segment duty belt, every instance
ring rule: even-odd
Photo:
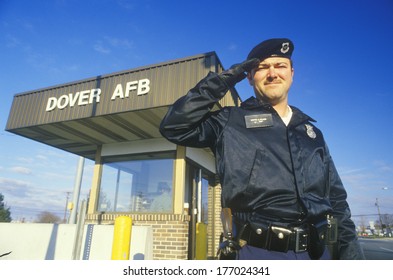
[[[257,228],[258,229],[253,229],[250,224],[246,224],[239,230],[239,243],[244,246],[245,244],[256,247],[273,251],[286,252],[289,250],[292,250],[296,252],[302,252],[307,251],[307,249],[309,238],[309,234],[306,228],[297,227],[290,229],[282,227],[275,226],[271,226],[267,229]]]

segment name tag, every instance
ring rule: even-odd
[[[273,123],[272,114],[258,114],[256,115],[249,115],[245,116],[245,121],[247,129],[248,128],[257,128],[268,127],[273,126]]]

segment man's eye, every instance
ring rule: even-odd
[[[287,68],[287,65],[285,64],[280,64],[276,65],[276,68]]]

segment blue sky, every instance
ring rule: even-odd
[[[0,7],[0,117],[0,190],[11,209],[13,219],[33,221],[41,211],[50,211],[63,218],[67,192],[72,192],[79,157],[4,131],[14,94],[41,88],[213,51],[217,53],[224,67],[243,61],[252,47],[263,40],[274,37],[289,37],[294,41],[295,49],[293,56],[295,72],[294,83],[290,92],[290,104],[298,107],[317,120],[318,127],[322,129],[349,196],[348,200],[354,216],[376,214],[375,201],[378,197],[381,213],[393,214],[393,127],[392,123],[393,89],[393,4],[392,0],[268,1],[190,1],[64,0],[44,1],[0,0]],[[83,176],[81,199],[86,199],[91,182],[93,162],[86,160]],[[254,94],[245,81],[236,86],[243,100]],[[376,216],[367,216],[367,219],[376,220]]]

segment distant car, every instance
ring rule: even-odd
[[[363,236],[373,236],[374,235],[373,231],[369,229],[365,229],[363,233]]]

